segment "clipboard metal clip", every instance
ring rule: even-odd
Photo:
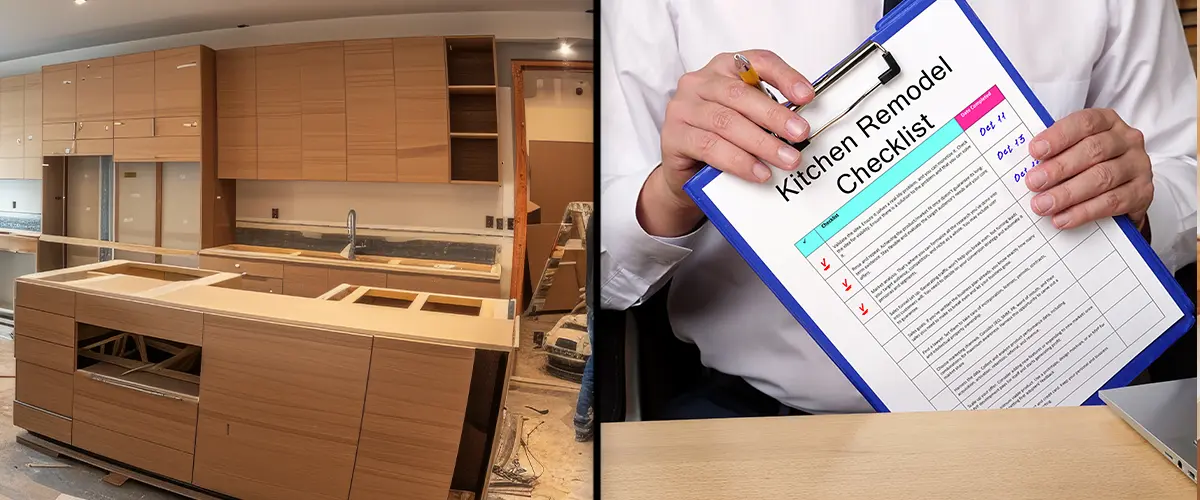
[[[807,139],[793,144],[799,150],[803,150],[812,139],[832,125],[843,118],[875,91],[899,75],[901,69],[893,55],[880,44],[871,40],[867,40],[823,77],[814,84],[814,99],[848,73],[852,69],[866,60],[875,51],[879,51],[888,66],[887,70],[878,77],[878,82],[859,97],[843,111],[811,133]],[[798,114],[805,106],[792,104],[788,108]]]

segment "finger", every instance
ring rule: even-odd
[[[685,122],[694,127],[714,132],[741,149],[782,169],[793,170],[798,165],[800,157],[799,151],[766,132],[736,111],[719,104],[705,101],[698,105],[687,107],[682,118]]]
[[[748,181],[759,183],[767,181],[772,175],[771,169],[749,153],[736,146],[716,133],[711,131],[684,125],[688,128],[675,136],[682,138],[682,144],[675,146],[677,150],[687,156],[704,162],[722,171],[732,174]]]
[[[735,77],[715,77],[708,80],[696,88],[697,95],[703,100],[719,104],[733,110],[757,124],[793,142],[797,142],[807,138],[810,128],[808,122],[782,105]]]
[[[1034,159],[1043,160],[1054,156],[1074,145],[1086,137],[1109,130],[1120,120],[1116,113],[1110,109],[1101,109],[1089,108],[1070,114],[1033,138],[1029,150]]]
[[[1084,138],[1060,153],[1042,162],[1026,175],[1026,184],[1029,189],[1036,192],[1044,191],[1062,183],[1097,165],[1125,154],[1129,147],[1123,136],[1113,131],[1109,131]]]
[[[762,79],[781,91],[791,103],[802,105],[811,102],[815,95],[811,82],[798,71],[786,63],[776,53],[765,50],[748,50],[739,53],[749,60]]]
[[[1060,184],[1034,197],[1031,202],[1031,207],[1038,215],[1053,215],[1067,210],[1076,205],[1100,196],[1134,179],[1139,173],[1139,168],[1133,164],[1133,154],[1110,161],[1105,161],[1091,167]]]
[[[1149,179],[1141,178],[1119,186],[1117,188],[1085,201],[1053,216],[1052,222],[1058,229],[1071,229],[1103,218],[1136,212],[1143,212],[1148,205],[1153,194],[1153,186]]]

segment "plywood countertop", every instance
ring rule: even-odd
[[[389,257],[372,255],[363,255],[352,261],[341,257],[338,253],[234,244],[200,250],[199,255],[288,263],[318,265],[353,269],[429,275],[499,282],[501,274],[500,263],[490,265],[434,260]]]
[[[681,498],[732,499],[834,498],[903,500],[1044,498],[1101,500],[1142,498],[1189,500],[1196,498],[1196,485],[1108,408],[1093,406],[1060,408],[696,420],[601,424],[601,490],[606,500]]]
[[[36,232],[8,229],[0,229],[0,251],[6,251],[18,253],[36,253],[38,240],[40,233]]]
[[[240,289],[241,275],[166,265],[115,260],[70,268],[26,275],[17,279],[18,284],[25,283],[132,302],[198,312],[343,332],[348,334],[376,336],[494,350],[510,350],[516,346],[515,320],[508,317],[508,300],[473,298],[436,295],[459,301],[472,301],[481,305],[478,315],[460,314],[355,302],[363,293],[332,293],[322,299],[271,294]],[[395,291],[395,294],[429,297],[432,303],[434,295],[416,292]],[[340,285],[330,292],[349,292],[350,285]]]

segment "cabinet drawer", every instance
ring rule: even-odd
[[[109,139],[113,138],[113,122],[109,121],[97,121],[93,122],[83,122],[79,124],[75,139]]]
[[[42,171],[44,166],[43,162],[43,158],[40,156],[24,158],[23,163],[23,175],[25,179],[43,179]]]
[[[175,479],[190,483],[192,476],[193,455],[184,452],[136,438],[110,431],[86,422],[74,421],[72,427],[72,445],[112,459]]]
[[[169,307],[135,302],[80,293],[76,297],[76,311],[75,318],[77,322],[199,346],[202,340],[202,313]]]
[[[75,323],[72,317],[63,316],[18,306],[15,311],[14,319],[15,323],[14,330],[16,334],[31,337],[48,342],[69,347],[75,346]]]
[[[315,298],[332,288],[328,283],[328,268],[315,266],[293,265],[289,264],[284,266],[284,294],[288,295]]]
[[[15,400],[68,417],[72,416],[73,398],[73,378],[71,374],[56,371],[23,361],[17,361],[16,368],[16,387]]]
[[[375,272],[335,268],[328,269],[328,287],[332,288],[344,283],[345,284],[376,287],[381,288],[386,287],[387,275],[382,272]]]
[[[72,418],[77,422],[83,422],[125,435],[136,436],[152,443],[190,454],[194,453],[194,445],[198,404],[198,387],[193,384],[142,372],[121,376],[125,369],[104,362],[78,371],[74,375],[73,411]]]
[[[13,422],[15,426],[23,428],[27,430],[59,441],[70,444],[71,440],[72,420],[53,414],[45,410],[28,405],[19,401],[14,401],[13,408]]]
[[[47,124],[42,126],[42,137],[43,141],[69,141],[75,139],[76,128],[77,124],[73,122],[69,123],[63,123]]]
[[[200,136],[200,117],[180,117],[178,118],[159,118],[154,121],[154,136]]]
[[[75,368],[75,348],[51,343],[31,337],[18,334],[14,338],[15,343],[14,348],[16,359],[68,374],[73,372]]]
[[[48,286],[23,282],[16,282],[15,306],[30,308],[66,316],[73,316],[75,308],[75,296],[74,292]]]
[[[243,274],[249,276],[254,276],[266,278],[284,278],[283,264],[279,263],[264,262],[200,255],[200,265],[202,269]]]
[[[115,139],[114,144],[114,161],[200,161],[201,143],[200,137],[152,137],[150,138],[131,138]]]
[[[135,119],[119,120],[114,122],[113,133],[113,138],[149,138],[154,136],[154,129],[155,127],[153,118],[144,118],[142,119]]]
[[[500,298],[500,283],[492,281],[475,280],[416,274],[387,274],[387,288],[425,292],[488,298]]]
[[[61,156],[71,154],[75,151],[75,145],[74,141],[51,141],[47,140],[42,142],[42,150],[43,156]]]
[[[114,143],[112,139],[80,139],[75,142],[75,150],[72,154],[87,156],[109,156],[113,155],[114,149]]]
[[[282,279],[274,278],[268,278],[247,275],[242,277],[242,289],[247,290],[267,293],[282,294],[283,290],[283,283]]]

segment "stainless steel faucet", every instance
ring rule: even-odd
[[[356,260],[356,250],[365,248],[365,243],[359,244],[356,240],[356,210],[350,209],[347,216],[347,228],[349,237],[349,241],[346,252],[347,253],[346,258],[349,260]]]

